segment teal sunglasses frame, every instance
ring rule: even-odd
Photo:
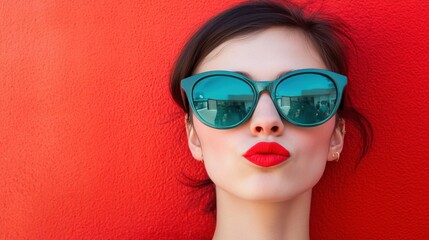
[[[294,125],[302,127],[314,127],[323,124],[334,116],[338,109],[341,102],[343,91],[347,83],[347,77],[341,74],[322,69],[307,68],[309,69],[302,69],[289,72],[282,76],[272,81],[255,81],[243,75],[236,72],[226,71],[221,70],[204,72],[186,78],[181,81],[182,95],[182,100],[187,111],[189,111],[188,102],[198,119],[206,125],[213,128],[220,129],[228,129],[236,127],[246,122],[253,114],[259,100],[260,95],[264,91],[269,92],[274,105],[280,115],[287,121]],[[313,123],[302,123],[295,121],[284,115],[275,100],[275,94],[277,87],[282,81],[287,81],[288,78],[304,74],[314,74],[323,76],[331,80],[334,84],[337,91],[336,102],[332,112],[323,120]],[[236,79],[247,83],[251,88],[255,97],[252,103],[252,107],[243,119],[235,124],[228,126],[220,126],[210,123],[200,116],[194,105],[193,94],[193,90],[198,82],[208,77],[212,77],[214,76],[223,76]],[[185,98],[189,99],[187,102]]]

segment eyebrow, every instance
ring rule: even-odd
[[[250,79],[253,79],[249,73],[241,71],[234,71],[234,72],[242,75]],[[290,72],[295,71],[293,68],[292,70],[284,71],[280,72],[276,77],[275,79],[277,79],[286,74]],[[272,80],[274,80],[273,78]]]

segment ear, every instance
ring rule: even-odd
[[[202,149],[201,146],[200,141],[192,123],[193,122],[188,119],[188,114],[186,114],[185,119],[185,124],[188,140],[188,145],[192,155],[196,160],[202,161],[203,159]]]
[[[345,120],[342,118],[338,118],[335,128],[331,137],[330,144],[329,152],[327,158],[328,161],[338,161],[343,148],[344,143],[345,127]]]

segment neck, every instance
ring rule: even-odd
[[[252,201],[238,198],[218,188],[216,189],[217,207],[217,220],[215,233],[213,239],[216,240],[242,239],[251,240],[255,239],[296,240],[309,240],[309,220],[311,200],[311,189],[305,192],[293,199],[282,202],[270,202]]]

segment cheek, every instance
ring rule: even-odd
[[[225,156],[233,151],[232,146],[229,142],[233,141],[231,134],[228,134],[233,130],[220,130],[209,127],[200,122],[198,119],[194,118],[194,127],[197,133],[198,137],[201,147],[205,163],[208,163],[212,161],[223,161],[225,158]]]
[[[304,128],[294,127],[292,126],[289,131],[288,139],[293,143],[291,145],[297,164],[310,171],[323,171],[324,167],[326,163],[329,151],[331,138],[335,123],[335,119],[332,119],[322,125],[316,127],[303,129]]]
[[[246,177],[246,171],[238,171],[243,169],[242,165],[237,159],[242,155],[239,148],[240,142],[240,136],[243,137],[243,129],[239,127],[237,128],[225,130],[221,130],[210,128],[203,124],[197,119],[195,119],[194,124],[195,129],[198,135],[202,150],[205,168],[209,176],[216,185],[220,184],[221,185],[225,183],[225,181],[231,181],[235,182]]]
[[[323,174],[327,162],[327,158],[329,151],[331,135],[334,127],[335,121],[329,121],[324,124],[313,128],[304,128],[292,126],[289,127],[289,133],[287,128],[285,129],[287,136],[287,141],[292,149],[291,165],[288,165],[289,169],[285,170],[285,174],[288,180],[284,182],[292,184],[288,188],[294,189],[292,188],[303,189],[311,189],[319,181]]]

